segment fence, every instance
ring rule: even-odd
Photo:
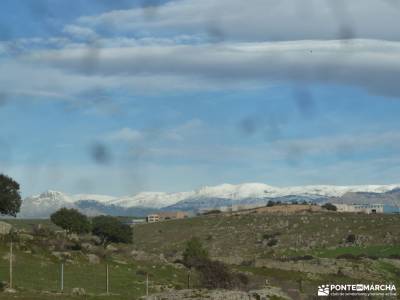
[[[86,261],[77,259],[61,261],[51,256],[43,254],[42,252],[16,250],[17,247],[9,245],[0,247],[1,258],[0,263],[0,281],[6,281],[14,288],[19,289],[37,291],[46,291],[54,293],[58,293],[62,292],[67,294],[72,293],[73,289],[84,289],[85,293],[90,294],[102,295],[111,294],[126,294],[140,296],[160,291],[162,286],[173,285],[176,287],[176,283],[180,283],[180,287],[187,287],[187,282],[190,278],[185,270],[177,270],[158,265],[155,266],[149,263],[131,263],[121,262],[117,263],[112,261],[94,264],[91,264]]]

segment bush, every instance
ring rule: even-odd
[[[272,239],[268,241],[267,245],[270,247],[274,246],[278,244],[278,240],[274,238],[272,238]]]
[[[321,206],[321,207],[327,210],[332,211],[337,211],[337,207],[334,205],[330,203],[327,203]]]
[[[281,233],[280,232],[277,232],[273,233],[264,233],[262,237],[264,238],[262,239],[266,239],[266,240],[274,238],[277,236],[281,235]]]
[[[356,240],[356,236],[353,234],[349,234],[346,238],[346,243],[354,243]]]
[[[121,223],[117,218],[109,216],[99,216],[92,219],[92,233],[100,238],[102,243],[104,246],[111,242],[120,243],[132,243],[132,235],[133,235],[131,227],[128,225]]]
[[[198,238],[194,237],[186,243],[186,247],[183,254],[183,261],[184,265],[190,268],[191,267],[195,267],[197,266],[205,260],[208,259],[208,252],[203,246],[201,242]]]
[[[215,209],[211,210],[210,210],[203,213],[203,215],[209,215],[220,214],[222,213],[221,210]]]
[[[221,262],[204,259],[196,268],[200,275],[200,283],[203,288],[212,289],[231,289],[236,288],[241,289],[246,287],[249,283],[249,279],[245,274],[241,273],[233,273],[228,266]]]
[[[78,233],[76,234],[86,233],[90,231],[90,223],[87,217],[83,214],[78,211],[79,210],[73,209],[62,208],[51,215],[50,220],[56,225],[67,231],[69,233]]]
[[[335,257],[338,259],[346,259],[353,260],[357,260],[361,259],[359,257],[354,255],[350,253],[343,253],[345,254],[341,254]]]
[[[285,260],[289,261],[302,261],[311,260],[315,258],[311,255],[305,255],[303,256],[298,256],[290,257]]]
[[[10,287],[9,286],[8,282],[4,281],[0,281],[0,292],[3,292],[6,288]]]

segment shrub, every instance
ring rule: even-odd
[[[281,235],[281,233],[280,232],[277,232],[273,233],[264,233],[262,237],[264,238],[262,239],[266,239],[266,240],[274,238],[277,236]]]
[[[99,216],[92,219],[92,233],[100,238],[103,245],[106,246],[109,242],[122,243],[132,243],[132,230],[130,226],[125,224],[121,223],[117,218],[109,216]]]
[[[7,288],[9,287],[8,283],[5,281],[0,281],[0,292],[2,292]]]
[[[343,253],[345,254],[341,254],[335,257],[338,259],[345,259],[356,260],[360,259],[360,258],[350,253]]]
[[[353,234],[349,234],[346,238],[346,243],[354,243],[356,240],[356,236]]]
[[[321,206],[321,207],[327,210],[332,211],[337,211],[337,207],[334,205],[330,203],[327,203]]]
[[[213,261],[206,259],[196,268],[200,273],[200,279],[202,287],[210,289],[228,289],[232,287],[233,277],[226,265],[222,263],[217,261]]]
[[[209,215],[220,214],[222,213],[221,210],[215,209],[211,210],[210,210],[203,213],[203,215]]]
[[[241,273],[233,273],[228,266],[221,262],[204,259],[196,268],[200,275],[200,283],[203,288],[212,289],[234,289],[232,288],[242,289],[246,287],[249,283],[249,279],[245,274]]]
[[[269,207],[271,207],[275,205],[275,202],[271,200],[269,200],[266,206]]]
[[[87,217],[83,214],[78,211],[79,210],[73,209],[62,208],[51,215],[50,220],[56,225],[64,229],[69,233],[78,233],[76,234],[86,233],[90,231],[90,223]]]
[[[268,241],[267,245],[271,247],[272,247],[278,244],[278,240],[274,238],[272,238],[272,239]]]
[[[189,240],[186,244],[186,247],[183,254],[183,261],[184,265],[190,268],[191,267],[195,267],[201,263],[205,260],[208,259],[208,252],[203,246],[201,242],[197,237],[193,237],[193,238]]]

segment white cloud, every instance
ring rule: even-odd
[[[354,0],[350,1],[334,0],[255,0],[248,1],[237,0],[176,0],[167,2],[154,8],[150,17],[144,9],[140,8],[112,11],[99,15],[82,17],[76,22],[85,26],[97,27],[128,32],[140,32],[144,35],[169,35],[173,32],[185,33],[189,34],[202,32],[207,33],[213,38],[232,40],[260,41],[272,40],[333,39],[349,37],[399,40],[400,36],[397,29],[400,25],[399,12],[400,8],[395,1],[371,0]]]
[[[86,27],[79,26],[71,24],[64,27],[63,32],[68,34],[75,38],[87,40],[93,40],[97,38],[98,38],[98,36],[95,31],[90,28]]]
[[[111,141],[134,142],[138,141],[143,138],[143,133],[138,130],[133,129],[125,127],[111,133],[107,134],[106,138]]]
[[[183,88],[204,83],[206,87],[225,87],[261,86],[274,82],[284,81],[295,82],[327,83],[360,86],[371,92],[393,96],[400,96],[400,90],[396,79],[400,73],[400,42],[393,42],[378,40],[356,40],[346,43],[340,40],[331,41],[306,41],[243,43],[226,43],[215,45],[173,45],[100,48],[91,51],[80,48],[45,51],[37,51],[23,58],[21,62],[39,67],[47,66],[65,72],[70,76],[72,71],[79,76],[88,75],[87,81],[96,76],[100,79],[108,78],[108,85],[112,85],[115,77],[120,77],[119,86],[123,86],[144,78],[162,78],[159,86],[163,85],[163,80],[177,79]],[[177,88],[173,84],[170,89]],[[145,83],[142,88],[146,89]]]

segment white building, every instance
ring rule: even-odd
[[[337,207],[337,211],[340,212],[347,212],[364,213],[368,214],[377,213],[384,213],[384,205],[382,204],[335,204],[337,203],[333,204]]]

